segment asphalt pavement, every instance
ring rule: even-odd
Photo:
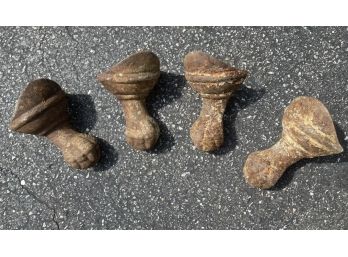
[[[341,27],[35,27],[0,27],[0,229],[348,229],[348,28]],[[333,118],[339,139],[345,151],[339,155],[303,160],[290,167],[274,188],[265,190],[251,188],[244,180],[242,170],[244,161],[249,153],[269,147],[279,139],[281,132],[281,120],[284,108],[295,98],[303,95],[316,97],[325,104]],[[98,137],[102,150],[102,159],[97,166],[86,171],[77,171],[66,165],[58,149],[45,138],[11,132],[9,126],[16,102],[22,90],[32,79],[49,78],[55,80],[69,95],[69,108],[73,126],[78,130]],[[186,84],[183,74],[183,57],[192,50],[202,50],[240,68],[247,69],[250,73],[243,86],[229,102],[224,118],[225,130],[225,145],[215,153],[203,153],[194,148],[189,136],[189,129],[199,114],[202,99]],[[97,82],[96,75],[127,56],[144,48],[157,54],[161,62],[161,78],[147,101],[149,112],[160,123],[161,135],[155,149],[147,152],[135,151],[126,143],[124,133],[125,123],[119,102]]]

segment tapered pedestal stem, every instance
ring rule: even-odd
[[[228,97],[220,99],[215,99],[203,97],[202,109],[199,118],[195,122],[191,128],[190,133],[191,138],[195,146],[199,149],[203,151],[213,151],[217,149],[222,145],[224,140],[223,121],[223,116],[229,97]]]
[[[244,175],[247,181],[251,186],[263,189],[268,189],[275,185],[276,183],[288,167],[303,158],[304,158],[304,154],[298,149],[288,144],[284,138],[283,138],[270,148],[265,150],[259,151],[254,152],[249,155],[245,163],[244,168]]]
[[[154,119],[149,115],[146,109],[145,103],[145,99],[120,99],[124,112],[126,123],[126,128],[125,133],[127,142],[131,145],[138,150],[147,150],[153,148],[157,141],[159,136],[159,129],[158,125]]]

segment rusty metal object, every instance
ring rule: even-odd
[[[247,75],[247,71],[235,68],[205,53],[198,51],[188,53],[185,57],[184,62],[185,76],[191,87],[201,95],[203,103],[200,115],[191,128],[190,133],[191,138],[195,146],[202,151],[213,151],[217,149],[222,145],[224,140],[223,121],[223,115],[228,101],[235,91],[240,87]]]
[[[10,124],[10,129],[14,131],[29,134],[44,136],[60,148],[64,156],[65,161],[72,167],[78,169],[85,169],[94,165],[100,159],[100,150],[95,138],[85,134],[79,133],[72,129],[69,120],[67,105],[67,98],[65,93],[57,83],[48,79],[39,79],[31,82],[28,85],[22,92],[17,102],[14,115]]]
[[[244,175],[247,181],[251,186],[263,189],[268,189],[275,185],[278,180],[289,166],[303,158],[311,158],[341,153],[343,150],[338,140],[333,122],[329,113],[325,106],[318,100],[312,97],[301,96],[293,100],[289,106],[285,109],[282,123],[283,129],[281,139],[274,145],[270,148],[262,151],[257,151],[250,154],[247,159],[244,166]]]
[[[153,148],[157,141],[159,136],[159,127],[157,123],[148,113],[146,109],[145,99],[153,88],[160,77],[160,62],[157,56],[153,53],[149,51],[144,51],[132,55],[115,65],[108,70],[98,75],[97,79],[102,83],[105,88],[119,99],[123,108],[126,124],[126,128],[125,133],[127,142],[134,148],[138,150],[147,150]]]

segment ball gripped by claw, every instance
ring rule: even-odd
[[[96,139],[91,136],[79,133],[72,129],[69,120],[69,116],[67,104],[67,98],[65,93],[57,83],[48,79],[39,79],[30,82],[22,92],[17,102],[14,114],[10,124],[10,129],[17,132],[42,136],[46,137],[59,147],[63,154],[65,160],[71,167],[79,169],[86,169],[96,164],[100,157],[100,150]]]
[[[186,54],[184,61],[185,77],[191,87],[202,96],[202,106],[199,118],[195,121],[190,130],[190,136],[194,145],[199,149],[203,151],[213,151],[218,149],[223,144],[224,140],[223,120],[222,118],[228,101],[233,94],[238,89],[245,79],[247,75],[247,71],[235,68],[221,61],[214,57],[200,51],[196,51]]]
[[[116,96],[120,100],[124,113],[126,124],[125,134],[127,143],[131,145],[134,149],[141,150],[148,150],[154,147],[159,137],[159,127],[157,123],[149,114],[146,108],[145,100],[146,98],[157,82],[160,76],[160,63],[158,57],[153,53],[149,51],[141,51],[130,56],[113,66],[108,70],[98,75],[97,78],[107,90]]]
[[[274,145],[268,149],[251,153],[246,160],[244,166],[243,170],[246,181],[252,186],[263,189],[268,189],[275,185],[287,168],[294,163],[304,158],[312,158],[322,156],[337,154],[341,153],[343,149],[339,143],[332,119],[326,107],[318,100],[312,97],[301,96],[293,100],[289,106],[285,108],[282,124],[283,129],[281,139]]]

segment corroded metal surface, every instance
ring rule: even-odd
[[[295,99],[292,102],[285,110],[282,122],[283,130],[281,139],[274,145],[270,148],[262,151],[257,151],[250,154],[247,159],[244,166],[244,175],[247,182],[252,186],[267,189],[275,185],[278,180],[289,166],[303,158],[311,158],[341,153],[343,149],[339,143],[333,122],[329,113],[325,106],[318,100],[312,97],[307,97],[303,96]]]
[[[134,148],[140,150],[144,150],[151,149],[157,142],[159,135],[159,127],[157,123],[148,113],[146,109],[145,99],[153,88],[158,80],[160,75],[160,62],[157,56],[153,53],[149,51],[144,51],[132,55],[120,62],[98,76],[98,79],[108,91],[117,96],[121,103],[124,112],[126,123],[126,128],[125,133],[127,142]]]
[[[91,136],[77,132],[71,128],[67,107],[67,98],[65,93],[57,83],[51,80],[45,79],[39,79],[31,82],[23,91],[18,99],[14,115],[10,124],[10,129],[22,133],[44,136],[49,139],[60,148],[64,156],[65,161],[71,166],[78,169],[85,169],[94,165],[100,159],[100,151],[96,139]]]
[[[239,87],[243,82],[247,75],[247,71],[237,69],[205,53],[197,51],[198,52],[192,52],[186,55],[184,60],[185,76],[191,87],[202,96],[202,107],[200,115],[191,128],[190,133],[191,138],[195,146],[202,151],[213,151],[217,149],[222,145],[224,140],[223,121],[223,115],[228,101],[232,95]]]

